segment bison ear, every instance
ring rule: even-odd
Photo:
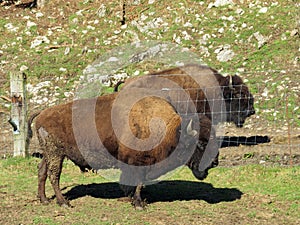
[[[230,100],[232,97],[234,89],[233,84],[233,78],[230,74],[229,76],[226,76],[225,79],[226,79],[225,86],[223,90],[223,95],[225,99],[226,100]]]
[[[232,90],[234,90],[234,86],[233,88],[234,83],[233,80],[234,80],[234,76],[229,75],[229,76],[226,77],[227,81],[227,83],[228,87]]]

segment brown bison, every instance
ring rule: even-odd
[[[164,99],[156,96],[144,97],[133,104],[123,99],[118,100],[118,94],[112,94],[96,98],[76,100],[68,103],[55,106],[32,115],[28,122],[29,135],[32,135],[31,124],[36,116],[35,127],[43,157],[38,169],[38,196],[41,202],[47,202],[45,191],[45,184],[47,177],[49,177],[59,205],[69,206],[69,202],[64,198],[59,187],[59,183],[63,160],[67,158],[74,162],[83,172],[87,169],[120,168],[122,172],[120,182],[126,187],[137,187],[133,199],[134,205],[138,207],[143,206],[140,192],[142,185],[181,165],[187,165],[198,179],[203,179],[208,175],[208,170],[218,164],[217,155],[218,147],[214,131],[211,127],[211,123],[207,116],[195,114],[191,116],[180,116],[171,104]],[[122,112],[128,110],[125,120]]]
[[[190,98],[194,103],[198,113],[204,113],[208,118],[212,119],[213,124],[216,124],[220,122],[234,122],[237,127],[242,127],[247,117],[255,114],[253,97],[248,88],[239,76],[223,76],[215,70],[207,66],[201,65],[187,65],[152,73],[146,76],[128,78],[125,82],[120,82],[115,86],[115,91],[117,91],[120,84],[125,83],[123,88],[141,87],[164,91],[167,99],[169,99],[174,106],[178,106],[180,113],[191,110],[186,105],[186,100],[177,93],[178,88],[174,88],[174,83],[178,85],[189,94]]]

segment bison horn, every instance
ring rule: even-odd
[[[229,75],[229,87],[232,88],[232,77],[233,76]]]
[[[191,119],[187,127],[187,134],[194,137],[199,133],[197,131],[192,129],[192,119]]]

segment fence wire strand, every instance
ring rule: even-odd
[[[254,96],[256,114],[247,119],[244,128],[236,128],[229,124],[224,124],[226,135],[233,137],[237,137],[230,140],[230,145],[238,148],[246,140],[238,139],[239,138],[248,138],[252,137],[253,139],[249,140],[248,144],[260,142],[257,138],[260,138],[266,136],[270,138],[270,142],[263,147],[268,148],[270,152],[274,149],[288,149],[290,157],[295,154],[300,154],[300,111],[299,107],[300,103],[300,88],[291,88],[290,80],[282,81],[278,85],[275,85],[271,82],[262,82],[258,83],[250,82],[246,83],[251,90]],[[7,110],[1,110],[4,104],[3,100],[0,105],[0,118],[1,122],[0,139],[0,143],[2,147],[0,150],[0,156],[5,157],[13,154],[12,133],[12,129],[7,122],[9,115]],[[276,73],[278,76],[282,74],[291,73],[298,77],[300,71],[296,70],[271,70],[267,71],[244,72],[240,73],[246,76],[249,74],[260,73],[268,74],[271,73]],[[38,146],[34,144],[34,147],[30,149],[31,153],[37,150]],[[29,109],[30,107],[31,110],[36,107],[31,101]],[[64,102],[64,98],[58,101]],[[226,147],[226,139],[223,139]]]

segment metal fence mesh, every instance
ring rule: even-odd
[[[287,156],[289,160],[300,153],[300,88],[297,81],[298,71],[291,72],[295,80],[283,75],[282,71],[272,72],[273,81],[268,78],[268,73],[261,73],[256,76],[266,76],[266,81],[255,83],[251,74],[251,80],[247,81],[247,73],[243,76],[254,97],[256,114],[248,118],[245,123],[243,128],[236,128],[234,125],[225,123],[216,130],[224,130],[221,138],[219,139],[223,141],[222,147],[234,147],[234,149],[222,150],[220,151],[245,151],[244,157],[251,158],[251,152],[263,151],[272,153],[277,152]],[[13,154],[12,129],[8,123],[9,115],[9,110],[2,105],[9,103],[1,102],[0,115],[1,124],[0,137],[0,156],[5,157]],[[45,108],[51,105],[66,101],[65,98],[57,98],[57,100],[48,104],[44,102],[42,108]],[[36,102],[29,101],[29,114],[38,109]],[[38,148],[36,139],[34,138],[30,149],[30,153],[36,152]],[[41,93],[48,94],[49,99],[49,85],[45,85],[45,90],[41,89]],[[260,144],[260,148],[248,148],[244,149],[240,146],[252,146]],[[235,158],[222,160],[231,160],[234,165]],[[268,157],[266,153],[264,157]]]

